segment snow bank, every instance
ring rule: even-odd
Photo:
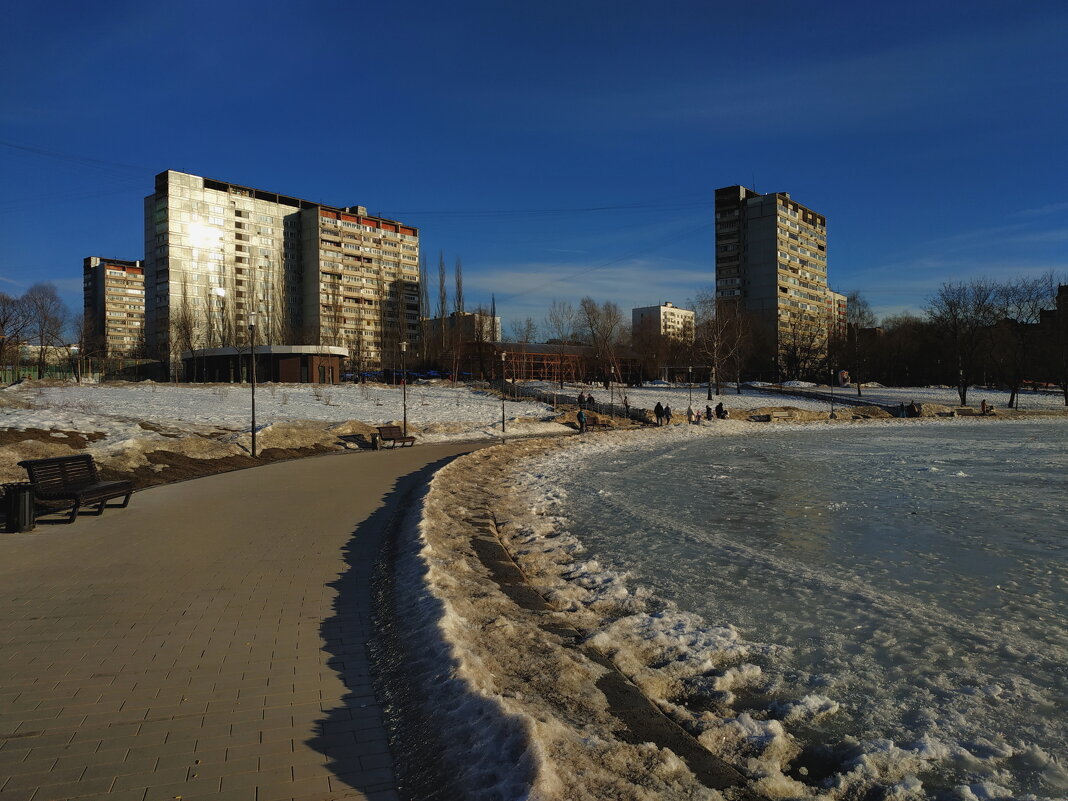
[[[464,554],[464,569],[450,562],[447,571],[429,577],[433,595],[451,598],[449,623],[439,627],[453,649],[481,671],[470,687],[498,699],[506,713],[530,719],[524,733],[540,758],[530,782],[537,789],[542,775],[576,790],[569,798],[640,798],[633,774],[618,774],[612,784],[593,779],[596,770],[630,753],[595,686],[597,671],[558,639],[546,633],[546,627],[570,626],[709,750],[745,771],[753,791],[770,798],[853,799],[878,796],[899,799],[928,799],[922,778],[948,762],[971,767],[974,783],[954,789],[957,798],[1009,798],[1007,777],[995,762],[978,758],[966,748],[929,737],[905,747],[887,740],[845,742],[820,757],[834,768],[813,778],[807,773],[815,755],[805,753],[793,732],[841,711],[838,700],[816,692],[769,703],[765,717],[734,709],[739,695],[766,690],[761,662],[775,657],[777,646],[747,640],[730,625],[714,626],[663,601],[591,558],[566,518],[567,496],[559,477],[597,461],[609,461],[614,450],[702,438],[784,434],[800,426],[759,424],[730,420],[703,427],[686,425],[569,439],[567,445],[532,443],[476,454],[456,462],[436,477],[432,496],[439,509],[455,510],[426,523],[424,559],[439,558],[444,550]],[[472,516],[495,519],[501,540],[553,611],[541,614],[519,609],[498,590],[472,551],[465,519]],[[674,798],[697,792],[684,768],[649,797]],[[859,426],[960,426],[960,419],[868,421]],[[1064,769],[1055,757],[1035,754],[1054,788]],[[672,763],[663,753],[652,763],[665,781]]]

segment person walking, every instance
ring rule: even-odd
[[[587,416],[585,410],[580,408],[577,415],[577,419],[579,427],[579,433],[582,434],[586,432],[587,428]]]
[[[584,408],[586,401],[586,397],[584,392],[580,391],[577,401],[580,409]]]
[[[695,419],[695,415],[692,406],[688,406],[686,411],[687,423],[693,426]]]
[[[727,419],[728,415],[722,403],[723,402],[719,402],[715,409],[715,414],[717,419]]]
[[[670,405],[664,405],[664,417],[666,425],[670,425],[672,420],[672,411]]]
[[[591,393],[587,393],[586,402],[587,408],[590,408],[591,410],[595,410],[595,403],[594,398]]]
[[[629,401],[628,396],[624,393],[622,400],[622,404],[624,408],[624,417],[629,420]]]
[[[663,425],[664,412],[664,408],[662,404],[658,401],[654,408],[654,413],[656,421],[656,425],[659,426]]]
[[[706,405],[705,412],[705,419],[710,422],[714,419],[713,416],[713,411],[711,405]]]

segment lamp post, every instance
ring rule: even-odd
[[[252,458],[257,458],[256,435],[255,399],[256,377],[255,346],[255,312],[250,312],[248,316],[248,322],[250,349],[251,406],[251,454]]]
[[[505,371],[505,363],[507,352],[502,351],[500,355],[501,361],[501,415],[502,437],[506,430],[505,409],[505,394],[504,396],[506,382]]]
[[[614,394],[615,372],[615,365],[610,365],[610,415],[614,418]]]
[[[401,341],[399,345],[401,353],[402,379],[402,393],[403,415],[403,435],[407,437],[407,394],[406,389],[407,385],[406,362],[407,341]]]
[[[829,417],[832,419],[837,419],[834,407],[834,394],[835,372],[832,368],[830,378],[830,398],[831,408]]]
[[[692,391],[693,387],[692,378],[692,366],[688,366],[688,382],[689,398],[688,405],[692,410]]]

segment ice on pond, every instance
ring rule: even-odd
[[[877,785],[900,797],[1065,797],[1068,790],[1065,747],[1068,737],[1068,426],[1061,422],[781,431],[757,437],[669,439],[552,456],[527,483],[568,499],[555,510],[588,551],[571,577],[611,610],[596,644],[629,664],[640,683],[655,670],[667,673],[642,685],[678,711],[709,747],[748,764],[751,774],[784,784],[773,792],[825,793],[840,798]],[[625,603],[622,583],[668,605]]]

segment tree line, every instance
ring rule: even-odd
[[[50,283],[37,283],[28,288],[20,297],[0,292],[0,367],[16,365],[20,362],[20,347],[26,343],[37,347],[32,360],[39,378],[44,375],[49,352],[58,353],[69,360],[72,355],[71,341],[79,338],[82,318],[73,315],[59,296],[55,286]]]

